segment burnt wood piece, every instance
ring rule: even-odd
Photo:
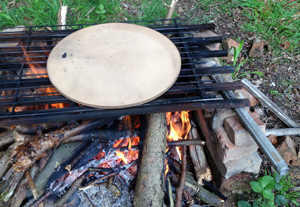
[[[145,137],[143,147],[141,154],[139,169],[137,175],[135,190],[135,195],[133,203],[133,206],[137,207],[144,206],[163,206],[164,192],[164,186],[165,178],[164,180],[165,162],[165,154],[166,144],[167,128],[166,113],[157,113],[155,114],[146,115],[145,119],[147,128],[146,126]]]
[[[115,140],[120,139],[130,138],[131,136],[131,131],[129,130],[94,130],[74,136],[70,137],[66,139],[62,142],[60,143],[64,143],[76,141],[92,141],[97,140],[106,142]],[[139,132],[136,130],[134,130],[133,133],[133,137],[139,136]]]
[[[85,173],[84,173],[78,178],[74,182],[66,193],[59,199],[55,202],[55,207],[62,207],[65,203],[74,193],[80,186],[81,184],[84,180],[88,174],[86,171]]]
[[[40,124],[22,125],[17,125],[16,127],[16,131],[23,134],[32,135],[36,135],[41,132],[43,133],[47,132],[51,129],[57,127],[58,127],[64,123],[60,123],[54,122],[56,123],[44,123]]]
[[[203,179],[209,181],[211,181],[213,177],[212,176],[211,170],[206,159],[205,153],[203,147],[198,145],[190,145],[189,147],[191,160],[192,160],[195,171],[195,175],[199,184],[203,186]],[[197,140],[201,141],[198,133],[196,128],[192,127],[192,128],[189,134],[189,139],[193,140]]]

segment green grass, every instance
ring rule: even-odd
[[[67,24],[86,24],[93,23],[116,22],[140,20],[162,19],[165,17],[167,10],[165,4],[167,0],[158,0],[154,1],[140,0],[141,1],[133,0],[127,1],[115,0],[106,1],[102,0],[62,0],[63,5],[68,5]],[[0,3],[0,27],[11,27],[21,25],[57,25],[57,16],[60,6],[59,0],[19,0],[11,1],[5,0]]]
[[[215,15],[231,16],[233,21],[235,14],[235,9],[240,9],[241,11],[240,15],[243,20],[242,30],[254,32],[256,35],[269,42],[272,49],[277,52],[284,51],[296,54],[300,53],[300,0],[213,0],[215,1],[207,0],[200,0],[195,5],[191,12],[191,17],[196,13],[201,13],[201,21],[209,22],[210,21],[217,20]],[[287,48],[284,48],[284,44],[291,45]],[[192,18],[191,22],[195,23],[195,18]]]

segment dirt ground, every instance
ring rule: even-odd
[[[255,58],[245,63],[241,69],[244,71],[259,71],[265,74],[261,77],[253,74],[242,77],[248,79],[254,84],[275,103],[283,109],[285,113],[289,115],[295,122],[300,123],[300,59],[300,55],[294,56],[285,52],[277,53],[271,50],[267,42],[264,48],[264,56],[261,58]],[[249,52],[255,38],[261,38],[253,32],[249,32],[241,30],[241,26],[245,20],[242,14],[242,8],[236,8],[231,16],[227,15],[215,14],[213,6],[210,10],[203,11],[200,7],[196,12],[192,9],[195,5],[195,1],[184,0],[186,1],[179,1],[177,10],[180,18],[185,19],[189,22],[193,22],[193,19],[199,19],[208,14],[213,15],[213,22],[216,26],[216,33],[222,36],[224,40],[230,38],[239,42],[244,40],[244,46],[239,61],[240,62],[248,58]],[[267,123],[267,129],[278,128],[286,128],[285,124],[280,121],[272,112],[263,106],[258,106],[264,113],[262,117],[263,121]],[[300,167],[295,167],[290,165],[290,175],[297,184],[297,186],[300,186]],[[264,155],[261,153],[263,160],[260,176],[263,176],[266,168],[269,173],[271,170],[270,164]],[[292,138],[296,143],[299,151],[300,136],[292,136]],[[298,204],[300,201],[298,198]]]

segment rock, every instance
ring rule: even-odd
[[[212,128],[215,129],[219,128],[219,127],[223,126],[224,122],[224,121],[226,118],[236,116],[235,112],[231,109],[219,109],[215,111],[217,112],[216,113],[213,117],[212,124]]]
[[[249,57],[262,57],[264,56],[263,51],[264,46],[264,42],[257,42],[253,43],[252,47],[249,53]]]
[[[246,146],[255,145],[256,147],[256,143],[248,131],[244,126],[240,119],[236,116],[232,117],[230,117],[225,119],[224,122],[224,126],[225,130],[233,144],[239,146]],[[251,114],[251,115],[256,123],[261,128],[264,133],[265,131],[266,124],[261,121],[256,117],[253,117],[256,114]]]
[[[237,47],[241,44],[240,43],[235,41],[232,39],[229,38],[225,40],[222,44],[222,46],[224,50],[228,50],[228,54],[231,56],[234,56],[234,49],[231,47],[239,48]]]
[[[255,180],[254,176],[253,176],[249,173],[242,172],[227,179],[223,178],[222,179],[222,183],[219,189],[223,192],[223,191],[227,191],[231,192],[236,190],[243,191],[247,191],[251,189],[250,182]]]
[[[242,159],[254,153],[258,148],[259,147],[255,144],[250,145],[246,146],[238,146],[233,144],[227,134],[223,126],[220,127],[214,130],[215,131],[214,135],[216,140],[215,142],[215,146],[214,150],[216,150],[218,155],[221,159],[221,161],[225,163],[234,160]]]
[[[269,135],[268,138],[273,145],[276,145],[278,141],[277,140],[277,136],[273,135]]]
[[[226,179],[235,175],[241,172],[247,172],[257,174],[259,173],[260,167],[262,160],[261,158],[256,151],[250,155],[234,160],[228,162],[218,163],[217,163],[220,170],[220,172]]]
[[[249,99],[250,103],[250,106],[253,107],[259,103],[259,100],[250,93],[244,88],[241,90],[236,90],[235,93],[241,93],[243,96],[244,97],[248,99]]]
[[[209,30],[205,30],[203,31],[202,31],[196,34],[195,37],[214,37],[219,36],[213,32]],[[209,50],[219,50],[220,46],[220,43],[211,43],[213,44],[209,44],[205,45]]]
[[[296,166],[299,166],[300,164],[300,162],[297,153],[296,149],[296,145],[294,141],[289,137],[291,136],[285,136],[285,140],[277,147],[278,154],[279,153],[288,165],[289,164]]]

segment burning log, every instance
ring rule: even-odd
[[[193,163],[195,171],[195,175],[199,184],[203,186],[204,185],[202,180],[211,181],[212,179],[212,175],[211,170],[208,164],[206,159],[204,150],[202,146],[200,146],[190,145],[189,147],[191,159]],[[192,140],[200,140],[200,137],[196,129],[197,128],[192,128],[192,129],[189,134],[189,139]]]
[[[136,180],[135,193],[134,201],[133,202],[133,206],[139,207],[140,206],[163,206],[164,188],[164,176],[165,160],[166,138],[167,134],[166,121],[166,115],[163,113],[158,113],[156,114],[151,114],[146,116],[145,120],[147,128],[146,129],[144,143],[144,147],[142,151],[141,156],[139,168]]]
[[[176,192],[176,200],[175,207],[180,207],[181,205],[183,190],[185,184],[186,174],[187,157],[187,148],[188,147],[184,146],[182,152],[183,156],[182,161],[182,168],[180,182]]]
[[[88,174],[86,171],[85,173],[84,173],[75,181],[74,182],[66,193],[61,198],[56,201],[55,206],[56,207],[62,207],[65,203],[74,193],[80,186],[81,184],[84,180]]]

